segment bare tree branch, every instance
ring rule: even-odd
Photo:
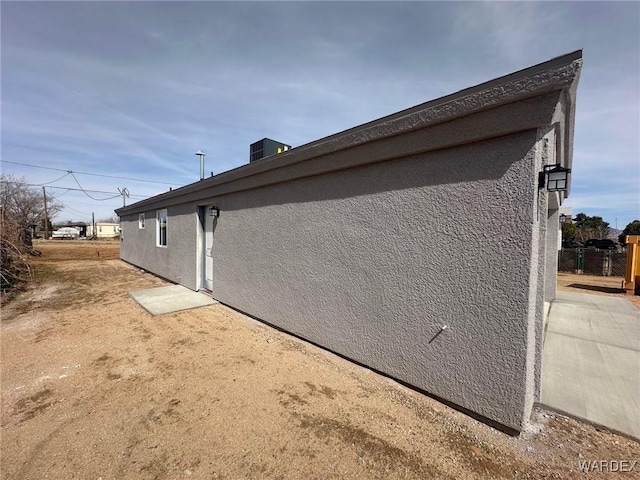
[[[42,190],[29,186],[26,179],[0,173],[0,289],[4,291],[12,289],[16,284],[29,280],[33,276],[31,268],[23,254],[27,253],[34,255],[39,254],[31,248],[31,228],[36,225],[44,223],[44,198]],[[47,196],[47,202],[49,217],[53,217],[63,209],[63,204],[52,197]]]

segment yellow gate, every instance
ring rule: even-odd
[[[623,282],[623,287],[626,291],[627,294],[636,295],[640,295],[640,235],[627,235],[626,240],[627,258],[625,279]]]

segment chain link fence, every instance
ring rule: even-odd
[[[626,271],[626,253],[605,250],[589,249],[579,249],[563,249],[559,252],[558,261],[558,271],[562,272],[577,273],[581,273],[600,276],[624,276]]]

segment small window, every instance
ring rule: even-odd
[[[156,245],[167,247],[167,211],[168,210],[165,209],[157,211],[157,218],[156,241],[157,239]]]
[[[144,229],[145,225],[145,215],[146,214],[142,213],[140,214],[139,215],[139,229]]]

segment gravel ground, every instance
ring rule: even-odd
[[[36,281],[2,307],[1,338],[1,479],[263,479],[358,479],[417,478],[454,479],[519,478],[612,478],[607,472],[580,473],[580,462],[603,461],[631,462],[639,460],[640,445],[635,441],[541,409],[535,410],[530,428],[518,437],[509,436],[387,378],[219,305],[155,317],[150,316],[127,295],[130,290],[166,285],[162,281],[118,260],[118,243],[45,242],[38,245],[44,256],[35,259]],[[640,465],[630,472],[616,474],[622,478],[640,478]],[[631,463],[607,463],[596,468],[629,468]]]

